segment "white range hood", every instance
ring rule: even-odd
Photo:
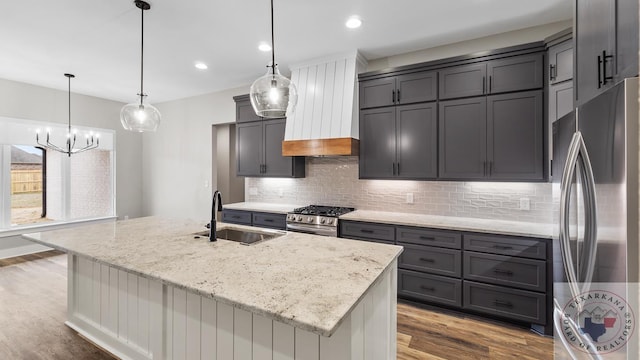
[[[358,97],[357,75],[365,69],[367,61],[356,51],[346,54],[342,54],[314,60],[292,66],[291,79],[298,89],[298,103],[295,112],[287,117],[285,136],[282,146],[283,156],[321,156],[358,155],[359,144]]]

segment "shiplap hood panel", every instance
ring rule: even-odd
[[[283,155],[292,156],[357,155],[357,144],[359,136],[358,111],[358,97],[357,74],[365,69],[366,61],[356,50],[347,54],[342,54],[315,60],[292,66],[291,79],[298,89],[298,104],[295,112],[287,117],[285,137],[283,144]]]

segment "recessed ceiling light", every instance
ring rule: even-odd
[[[208,67],[205,63],[201,62],[196,62],[194,65],[197,69],[204,70],[208,69]]]
[[[258,48],[260,51],[267,52],[271,51],[272,48],[271,47],[268,43],[263,42],[261,43],[260,43]]]
[[[354,16],[349,17],[345,24],[347,28],[353,29],[358,28],[362,25],[362,21],[358,16],[354,15]]]

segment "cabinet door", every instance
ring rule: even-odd
[[[480,179],[485,177],[486,169],[486,97],[439,102],[439,177],[446,179]]]
[[[384,78],[361,81],[359,88],[360,93],[359,95],[360,109],[361,109],[393,105],[395,100],[395,77],[386,77]]]
[[[398,106],[396,110],[396,134],[397,153],[396,176],[409,179],[425,179],[437,177],[437,107],[435,102],[432,103]]]
[[[244,122],[261,120],[261,117],[256,114],[249,100],[244,100],[240,101],[236,101],[236,123]]]
[[[431,101],[436,100],[437,96],[437,73],[435,72],[423,72],[398,76],[396,80],[396,104],[406,104]]]
[[[549,83],[554,84],[573,79],[573,41],[570,39],[558,44],[550,47],[548,51],[549,67]]]
[[[639,4],[637,0],[617,0],[617,5],[616,9],[617,13],[616,22],[616,79],[621,80],[628,77],[633,77],[638,75],[638,62],[639,8]]]
[[[261,168],[263,156],[263,126],[261,121],[236,124],[236,145],[237,167],[237,176],[261,176]]]
[[[599,85],[603,78],[602,69],[598,62],[598,58],[602,58],[603,50],[608,55],[612,55],[614,46],[615,10],[615,0],[576,0],[575,13],[575,24],[574,33],[576,48],[574,49],[576,58],[576,87],[575,91],[576,99],[576,106],[580,105],[594,97],[605,88],[612,84],[612,80],[605,85]],[[606,68],[606,75],[611,77],[613,64],[608,62]]]
[[[573,82],[568,81],[562,83],[551,85],[549,87],[549,111],[548,116],[550,123],[552,123],[573,110]]]
[[[543,53],[532,54],[512,57],[488,62],[487,66],[488,84],[488,92],[493,94],[507,92],[532,89],[542,88],[543,84]]]
[[[543,144],[544,140],[543,129],[543,94],[542,90],[519,93],[491,96],[487,97],[488,153],[489,167],[488,171],[490,178],[498,180],[543,180]]]
[[[376,109],[364,110],[360,112],[360,157],[359,162],[360,178],[392,178],[395,174],[396,150],[395,117],[396,110],[394,106]]]
[[[485,93],[486,83],[486,63],[475,64],[456,66],[439,71],[439,90],[438,95],[439,99],[446,99],[482,95]]]
[[[274,119],[272,120],[264,121],[264,160],[263,176],[283,177],[292,176],[292,157],[288,157],[282,156],[282,142],[284,139],[286,119]]]

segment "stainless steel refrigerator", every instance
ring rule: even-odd
[[[555,350],[557,359],[636,359],[638,355],[633,343],[637,343],[637,331],[633,318],[634,333],[625,328],[631,309],[636,317],[640,309],[633,309],[637,292],[629,284],[638,283],[638,152],[638,78],[630,78],[623,81],[560,119],[553,124],[553,196],[559,206],[554,216],[557,220],[554,241],[554,306]],[[609,306],[614,300],[624,305],[617,308]]]

